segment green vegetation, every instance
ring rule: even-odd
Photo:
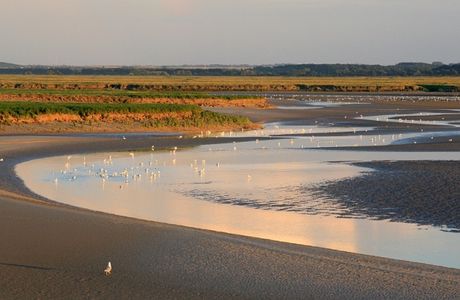
[[[422,87],[424,91],[431,92],[460,92],[460,87],[458,86],[449,85],[443,84],[421,84],[420,87]]]
[[[230,96],[226,95],[212,96],[209,92],[223,91],[234,92],[244,91],[249,92],[282,91],[309,91],[314,92],[318,91],[337,92],[394,92],[431,91],[422,86],[439,85],[457,87],[460,91],[460,76],[444,77],[311,77],[277,77],[273,76],[267,77],[245,76],[234,77],[214,76],[75,76],[0,75],[0,94],[36,94],[74,96],[82,95],[93,96],[107,96],[131,98],[141,97],[150,98],[199,99],[209,99],[214,98],[227,99],[252,98],[247,96]]]
[[[210,126],[221,126],[248,127],[252,125],[248,118],[244,117],[226,115],[203,110],[199,107],[194,105],[166,104],[134,104],[74,103],[54,103],[32,102],[0,102],[0,123],[7,125],[11,123],[11,118],[20,121],[24,119],[33,119],[39,116],[56,115],[72,115],[79,116],[83,122],[89,117],[97,115],[102,116],[107,116],[111,114],[118,114],[123,116],[119,118],[125,122],[134,120],[141,123],[143,127],[156,127],[207,128]],[[153,117],[142,119],[130,118],[130,114],[151,114]]]
[[[228,100],[243,99],[259,98],[261,97],[237,95],[222,95],[216,96],[208,93],[186,92],[166,92],[121,90],[105,89],[107,90],[93,89],[33,89],[29,88],[3,89],[0,88],[0,95],[45,95],[68,96],[89,96],[98,97],[102,96],[119,97],[124,97],[136,99],[137,98],[157,98],[180,99],[216,99],[216,98]]]
[[[0,115],[16,117],[35,117],[39,115],[52,114],[70,114],[77,115],[84,117],[94,114],[117,113],[123,113],[127,114],[132,113],[160,113],[183,112],[196,112],[201,110],[198,106],[190,105],[168,104],[131,104],[81,103],[53,103],[31,102],[0,102]]]
[[[254,124],[246,117],[226,115],[208,111],[193,111],[191,118],[171,118],[157,119],[149,121],[148,124],[149,127],[160,127],[183,128],[203,128],[203,129],[221,126],[236,126],[240,128],[252,128]]]

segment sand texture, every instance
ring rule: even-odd
[[[460,270],[304,246],[296,245],[143,221],[97,213],[50,202],[28,191],[14,172],[14,166],[23,161],[47,156],[104,151],[146,149],[154,143],[157,148],[176,146],[180,147],[234,141],[227,139],[199,139],[153,136],[129,136],[125,141],[118,135],[65,135],[61,136],[0,136],[0,156],[5,159],[0,166],[0,299],[71,299],[75,298],[180,299],[382,299],[460,299]],[[390,105],[334,108],[323,110],[246,110],[246,114],[256,121],[283,120],[306,123],[343,121],[343,114],[370,112],[376,114],[392,110]],[[108,260],[113,264],[113,274],[110,278],[102,275]],[[381,168],[398,169],[398,165],[383,164],[374,166],[377,170]],[[440,180],[444,171],[430,174]],[[456,164],[442,170],[456,172]],[[398,130],[384,125],[377,130]],[[408,185],[415,182],[408,175]],[[418,170],[415,165],[409,170]]]

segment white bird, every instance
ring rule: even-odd
[[[108,262],[108,264],[104,271],[105,275],[107,276],[111,275],[112,271],[112,267],[111,262]]]

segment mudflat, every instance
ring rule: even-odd
[[[271,241],[126,218],[88,211],[51,202],[27,190],[14,172],[14,166],[19,162],[53,155],[107,151],[145,149],[153,144],[159,148],[230,142],[236,139],[212,138],[197,139],[187,138],[179,139],[173,136],[135,135],[122,139],[120,135],[80,135],[28,136],[5,136],[0,138],[0,155],[5,159],[1,163],[0,186],[0,298],[162,298],[246,298],[339,299],[346,298],[369,299],[454,299],[460,296],[460,270]],[[365,126],[377,125],[372,121],[344,119],[343,115],[391,113],[396,107],[389,104],[372,104],[361,106],[347,106],[323,109],[305,110],[274,109],[270,110],[244,110],[253,121],[286,121],[308,123],[344,123]],[[419,130],[419,127],[384,123],[375,130]],[[105,277],[103,271],[109,260],[113,266],[113,276]],[[459,147],[456,141],[449,143],[450,147]],[[407,146],[409,151],[420,144]],[[429,147],[436,148],[437,142],[432,142]],[[413,110],[424,110],[423,106]]]

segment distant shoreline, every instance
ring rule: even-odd
[[[296,92],[373,93],[409,93],[413,92],[434,93],[460,93],[460,73],[450,76],[423,76],[393,77],[389,76],[377,77],[356,76],[350,77],[312,77],[278,76],[176,76],[94,75],[0,75],[0,89],[34,89],[41,90],[45,89],[80,90],[90,89],[95,90],[127,91],[136,92],[200,92],[204,93],[215,92]]]
[[[451,76],[460,75],[460,63],[444,64],[440,62],[434,63],[408,62],[400,63],[393,65],[365,64],[283,64],[261,65],[222,65],[216,64],[212,65],[164,66],[87,66],[29,65],[22,65],[0,62],[0,74],[31,74],[44,75],[48,74],[63,75],[142,75],[185,76],[183,75],[197,76],[244,76],[248,77],[255,76],[316,76],[320,77],[329,76],[341,77],[354,76],[365,76],[369,77],[386,76]]]

